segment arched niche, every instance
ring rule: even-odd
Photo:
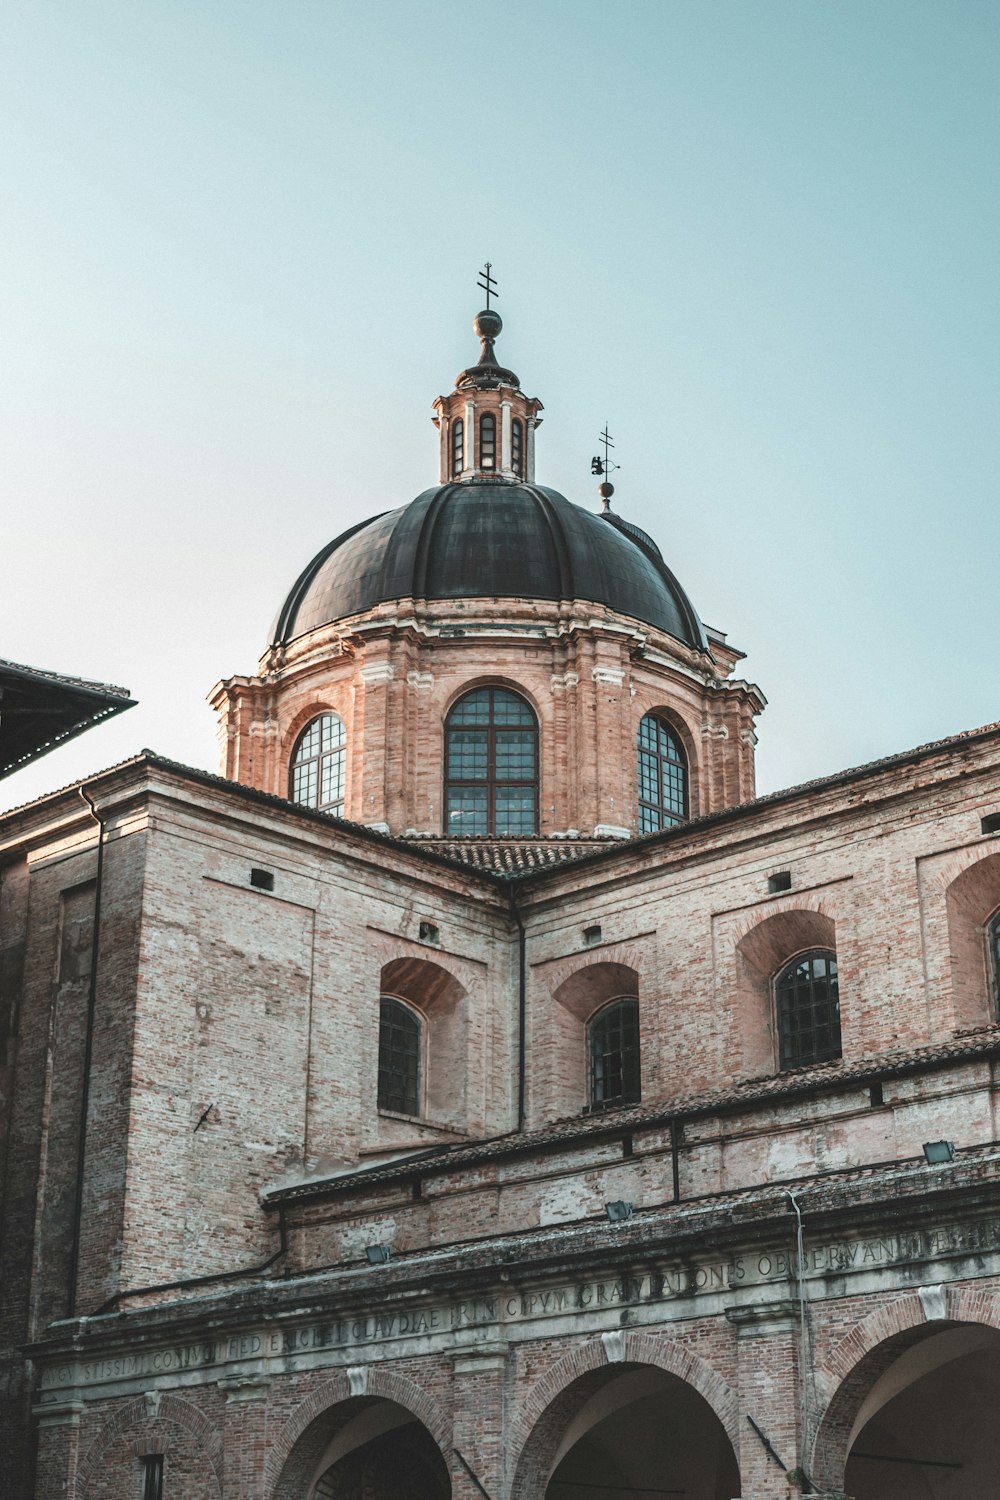
[[[468,1018],[467,992],[457,978],[440,964],[424,958],[398,957],[383,965],[380,976],[380,996],[394,997],[407,1003],[419,1016],[421,1024],[421,1116],[429,1122],[460,1128],[465,1127],[468,1065]]]
[[[836,951],[836,924],[831,917],[815,909],[793,908],[775,912],[752,927],[736,944],[735,1025],[742,1051],[743,1071],[748,1076],[771,1074],[779,1067],[773,985],[775,977],[796,955],[813,950]]]
[[[584,965],[567,976],[551,993],[556,1005],[549,1008],[551,1023],[554,1033],[548,1055],[549,1065],[539,1083],[548,1115],[555,1119],[561,1115],[578,1113],[588,1106],[588,1066],[587,1043],[588,1027],[594,1016],[610,1002],[617,999],[639,999],[639,974],[631,966],[618,962],[601,961]],[[643,1030],[640,1007],[640,1037]]]
[[[946,893],[949,951],[955,1024],[960,1027],[972,1027],[995,1023],[997,1018],[993,995],[993,980],[987,948],[987,925],[1000,907],[1000,852],[987,856],[966,868],[948,886]]]
[[[740,1475],[731,1439],[719,1414],[694,1384],[661,1365],[626,1362],[600,1365],[571,1380],[539,1414],[520,1455],[512,1488],[512,1500],[593,1500],[595,1487],[605,1487],[608,1494],[649,1492],[697,1495],[702,1500],[729,1500],[740,1493]]]

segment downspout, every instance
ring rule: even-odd
[[[68,1317],[74,1316],[76,1307],[84,1190],[86,1143],[97,985],[105,835],[105,826],[87,789],[81,785],[80,793],[98,827],[97,857],[91,950],[78,1137],[76,1176],[70,1262],[68,1281]]]
[[[526,1098],[526,936],[525,927],[517,903],[515,886],[512,881],[510,888],[511,913],[518,930],[518,1106],[517,1131],[523,1133],[525,1126]]]
[[[786,1188],[786,1193],[796,1217],[796,1249],[799,1331],[799,1381],[800,1472],[802,1479],[808,1487],[808,1493],[816,1493],[816,1488],[804,1467],[810,1438],[808,1405],[810,1352],[804,1274],[804,1241],[801,1209],[794,1194]]]

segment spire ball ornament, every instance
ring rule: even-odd
[[[494,340],[502,330],[503,324],[500,316],[495,310],[487,309],[480,312],[474,320],[473,329],[476,335],[482,339]]]

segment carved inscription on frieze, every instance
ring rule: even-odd
[[[461,1331],[501,1329],[528,1322],[666,1304],[675,1299],[735,1293],[741,1288],[787,1283],[801,1273],[793,1250],[770,1249],[713,1261],[695,1257],[631,1275],[575,1282],[542,1289],[522,1289],[511,1284],[496,1293],[429,1306],[380,1310],[289,1327],[263,1329],[217,1339],[44,1368],[42,1388],[111,1383],[186,1372],[242,1362],[279,1361],[321,1350],[334,1350],[423,1337],[432,1339]],[[945,1258],[1000,1250],[1000,1221],[996,1220],[833,1242],[807,1248],[801,1270],[802,1280],[816,1284],[827,1278]],[[811,1295],[823,1295],[816,1285]]]

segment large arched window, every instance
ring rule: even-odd
[[[378,1070],[378,1107],[399,1113],[416,1116],[420,1113],[420,1071],[421,1025],[418,1015],[406,1005],[391,997],[383,996],[380,1000],[380,1016]]]
[[[452,424],[451,439],[451,472],[453,477],[460,477],[464,467],[464,421],[458,417]]]
[[[992,983],[993,1013],[994,1020],[1000,1019],[1000,909],[994,915],[987,927],[988,958],[990,978]]]
[[[312,720],[300,736],[293,753],[290,771],[290,795],[292,800],[306,806],[342,815],[344,808],[344,791],[346,760],[346,730],[342,719],[335,713],[326,713]]]
[[[511,464],[514,474],[521,479],[524,474],[523,451],[523,426],[521,421],[515,418],[512,422],[511,429]]]
[[[589,1075],[589,1106],[595,1110],[636,1103],[640,1097],[639,1007],[636,999],[621,999],[604,1006],[591,1021],[588,1031]]]
[[[491,413],[484,413],[480,419],[480,444],[479,467],[485,470],[494,470],[496,466],[496,417]]]
[[[665,720],[648,713],[640,722],[638,734],[638,781],[639,833],[649,833],[681,823],[688,818],[688,796],[686,760],[677,736]]]
[[[445,808],[446,832],[458,836],[491,835],[498,837],[525,837],[538,833],[538,730],[533,710],[519,695],[499,687],[483,687],[464,695],[451,710],[445,725]]]
[[[789,1069],[837,1059],[842,1056],[837,961],[835,953],[829,950],[815,950],[795,957],[774,979],[779,1041],[779,1067]]]

